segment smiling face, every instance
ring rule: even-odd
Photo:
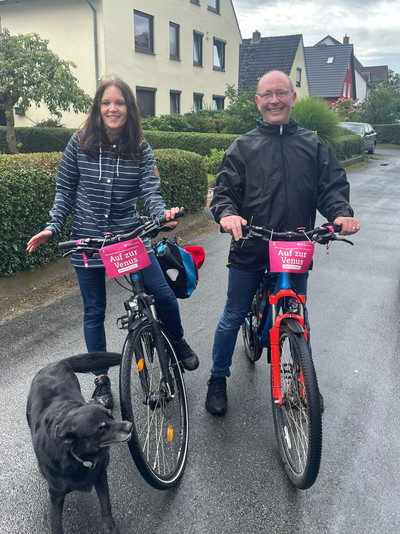
[[[107,135],[112,142],[120,136],[123,127],[127,119],[127,106],[122,92],[115,85],[111,85],[105,89],[101,101],[100,108],[100,112]]]
[[[295,104],[296,94],[293,90],[292,83],[287,75],[278,71],[271,71],[262,77],[259,82],[255,99],[258,108],[262,116],[264,122],[272,124],[282,125],[289,122],[291,110]],[[262,98],[267,93],[273,93],[270,98]],[[283,95],[278,98],[276,92],[288,93]]]

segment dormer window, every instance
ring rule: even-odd
[[[334,57],[332,56],[330,57],[328,57],[327,60],[327,64],[332,64],[334,61]]]

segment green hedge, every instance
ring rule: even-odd
[[[48,215],[53,203],[55,188],[55,177],[62,153],[50,153],[52,154],[6,155],[0,155],[0,216],[2,232],[2,237],[0,241],[0,276],[6,276],[11,275],[19,271],[31,270],[47,263],[60,255],[57,249],[57,243],[53,241],[46,245],[41,247],[32,254],[26,253],[26,245],[30,237],[42,230],[48,220]],[[60,240],[68,239],[70,227],[70,222],[66,226]]]
[[[377,140],[378,144],[380,143],[384,143],[400,145],[400,124],[389,124],[385,125],[372,125],[377,133]]]
[[[47,127],[16,127],[15,134],[20,153],[59,152],[63,152],[71,136],[76,130],[72,129],[56,127],[51,128]],[[8,150],[6,139],[6,126],[0,126],[0,153],[7,154]]]
[[[32,254],[26,253],[26,245],[30,238],[45,227],[54,198],[56,175],[62,153],[58,153],[38,154],[0,155],[0,216],[2,235],[0,242],[0,276],[8,276],[18,272],[32,270],[60,257],[60,253],[57,248],[57,242],[69,239],[70,218],[61,236],[55,240],[41,246]],[[167,206],[184,206],[187,213],[195,212],[205,207],[207,194],[207,174],[203,158],[197,154],[176,150],[156,150],[155,154],[161,177],[161,190]]]
[[[343,135],[337,138],[329,144],[339,161],[344,161],[353,157],[359,156],[364,154],[363,143],[362,138],[356,134],[354,134],[344,128],[341,128],[344,130]]]
[[[203,156],[211,154],[211,149],[215,148],[219,150],[226,150],[238,136],[230,134],[217,134],[182,132],[170,132],[145,130],[144,136],[153,149],[172,148],[177,148],[188,151],[194,152]]]

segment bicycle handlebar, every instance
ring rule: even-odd
[[[263,226],[249,225],[243,227],[244,239],[259,238],[268,241],[272,240],[295,241],[308,240],[322,244],[324,244],[334,240],[343,241],[349,244],[353,245],[352,241],[338,237],[335,235],[341,231],[341,226],[334,225],[333,223],[327,223],[308,231],[302,230],[278,232]]]
[[[87,238],[62,242],[58,243],[58,250],[68,250],[67,255],[72,252],[90,250],[94,252],[105,246],[115,244],[121,242],[130,240],[138,237],[142,238],[147,237],[155,237],[161,230],[166,230],[165,223],[169,222],[163,214],[162,216],[152,219],[148,217],[141,217],[142,224],[130,232],[125,234],[120,234],[115,236],[111,235],[106,235],[100,238]],[[183,208],[175,216],[174,220],[185,215]]]

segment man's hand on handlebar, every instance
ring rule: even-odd
[[[334,224],[342,227],[341,232],[340,230],[340,235],[351,235],[357,233],[360,229],[360,225],[359,220],[351,217],[338,217],[334,220]]]
[[[247,221],[241,217],[237,215],[231,215],[222,218],[219,222],[221,227],[223,231],[233,236],[234,240],[237,241],[242,238],[242,227],[247,226]]]
[[[180,218],[175,218],[176,215],[179,211],[184,209],[183,207],[179,208],[178,207],[174,207],[164,212],[164,216],[165,216],[167,221],[166,226],[170,226],[172,228],[176,227],[178,224],[180,220]]]

